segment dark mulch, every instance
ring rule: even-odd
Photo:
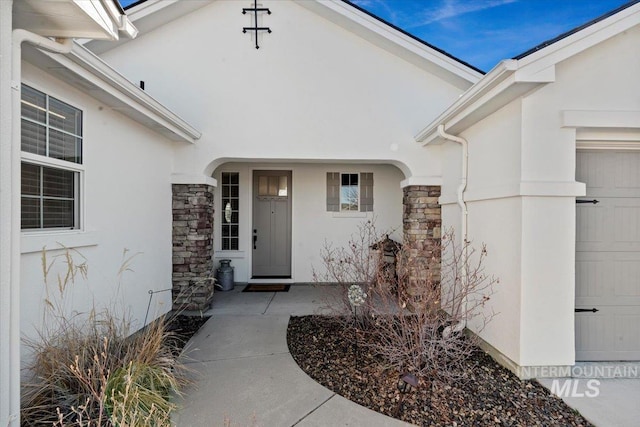
[[[424,387],[407,393],[402,410],[397,418],[417,425],[428,426],[482,426],[489,425],[512,426],[590,426],[589,422],[535,381],[522,381],[483,352],[478,351],[469,359],[464,380],[449,384],[434,382],[431,393]],[[329,389],[359,404],[389,416],[394,416],[398,407],[400,394],[397,388],[398,372],[386,365],[381,358],[373,354],[364,346],[360,344],[356,363],[352,330],[346,329],[330,317],[307,316],[291,318],[287,335],[290,352],[300,367],[311,377]]]
[[[175,355],[178,355],[182,350],[186,344],[197,331],[209,320],[210,316],[190,316],[182,314],[170,315],[168,318],[166,328],[170,335],[167,343],[170,347]]]

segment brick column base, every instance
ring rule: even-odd
[[[214,212],[214,206],[213,202],[214,188],[206,184],[172,184],[173,200],[173,271],[172,280],[173,308],[177,310],[205,310],[212,301],[214,290],[213,234]]]

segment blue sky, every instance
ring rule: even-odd
[[[589,21],[628,2],[628,0],[351,0],[359,6],[429,43],[484,71],[490,71],[500,60],[513,57],[543,42]],[[130,4],[133,0],[120,0],[123,5]],[[245,3],[249,1],[233,0]]]

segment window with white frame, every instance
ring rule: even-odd
[[[326,201],[327,211],[340,212],[368,212],[373,211],[373,173],[351,173],[327,172],[327,199]]]
[[[239,172],[222,172],[221,180],[222,200],[222,215],[221,246],[222,250],[239,250]]]
[[[22,85],[21,114],[21,148],[22,152],[21,173],[21,229],[26,230],[53,229],[79,229],[79,190],[82,167],[82,111],[68,104],[26,85]]]

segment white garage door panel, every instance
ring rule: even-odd
[[[640,153],[625,151],[584,151],[577,154],[577,180],[587,183],[587,196],[578,198],[585,200],[598,199],[598,204],[576,204],[576,308],[599,309],[597,313],[576,313],[576,360],[640,360]]]
[[[597,313],[576,313],[576,348],[579,349],[575,357],[579,360],[640,360],[640,333],[638,329],[640,322],[640,312],[634,307],[615,308],[604,307]]]

